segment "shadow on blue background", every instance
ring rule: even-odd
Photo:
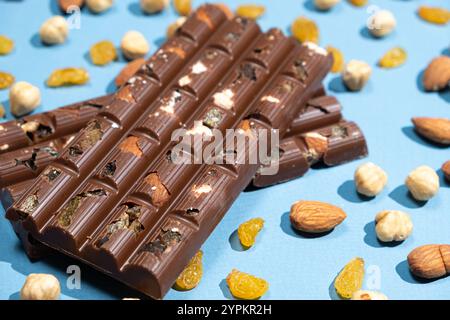
[[[405,241],[397,242],[383,242],[379,241],[376,235],[375,226],[375,221],[371,221],[364,226],[364,230],[366,234],[364,238],[364,242],[368,245],[374,248],[381,248],[392,247],[390,248],[396,247],[402,244]]]
[[[420,144],[424,146],[433,148],[438,149],[445,149],[449,147],[442,145],[433,142],[422,137],[416,133],[413,126],[402,127],[402,131],[404,135],[416,143]]]
[[[238,235],[238,230],[236,230],[230,235],[229,240],[229,242],[232,249],[239,252],[247,251],[249,249],[244,248],[241,244]]]
[[[226,279],[222,279],[222,280],[219,285],[220,288],[222,292],[224,297],[229,300],[236,300],[232,295],[230,292],[230,291],[226,282]]]
[[[346,88],[344,84],[340,75],[339,75],[331,79],[331,80],[328,85],[328,90],[329,90],[335,93],[342,93],[349,92]]]
[[[337,192],[343,199],[353,203],[362,203],[370,201],[376,198],[374,197],[369,197],[362,195],[357,192],[354,180],[347,180],[339,186]]]
[[[393,190],[389,195],[389,197],[401,205],[407,208],[414,209],[420,208],[427,204],[427,201],[418,201],[413,198],[405,184],[402,184]]]
[[[335,288],[334,285],[335,279],[337,276],[336,274],[336,276],[330,284],[328,290],[330,299],[333,300],[342,300],[337,293]]]

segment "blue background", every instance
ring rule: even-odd
[[[344,1],[328,13],[315,12],[311,1],[289,0],[275,1],[257,0],[268,8],[260,22],[263,28],[278,27],[286,31],[296,16],[305,15],[314,19],[320,27],[322,46],[330,44],[344,51],[345,57],[365,60],[373,66],[373,74],[367,87],[360,93],[346,93],[337,75],[329,75],[325,82],[329,94],[335,94],[343,104],[345,116],[361,126],[368,140],[370,155],[368,159],[333,168],[312,169],[304,178],[267,189],[243,193],[204,245],[204,275],[199,287],[189,292],[170,291],[165,299],[230,299],[224,279],[233,267],[269,280],[270,288],[264,299],[334,299],[333,280],[341,268],[354,256],[364,257],[368,271],[377,271],[366,277],[366,288],[379,280],[380,290],[393,299],[450,299],[450,277],[421,284],[410,275],[406,261],[407,254],[417,246],[433,243],[450,243],[450,189],[439,170],[442,185],[438,196],[425,204],[418,204],[409,197],[403,182],[408,173],[417,166],[426,164],[437,170],[450,156],[449,148],[438,147],[423,140],[413,132],[410,119],[414,116],[450,117],[450,90],[440,94],[423,92],[420,83],[420,74],[432,58],[440,54],[449,54],[450,26],[437,26],[421,21],[415,13],[420,3],[450,7],[448,0],[370,0],[372,4],[393,11],[399,24],[393,34],[382,40],[371,39],[364,27],[369,14],[366,8],[355,8]],[[111,92],[114,88],[111,80],[125,64],[123,60],[104,67],[94,67],[86,56],[90,46],[100,40],[108,39],[119,45],[122,34],[131,29],[142,31],[152,45],[152,53],[164,40],[166,26],[177,17],[172,8],[158,15],[146,16],[141,13],[137,0],[118,1],[110,11],[96,16],[82,9],[81,30],[71,30],[69,40],[61,46],[45,47],[40,44],[37,32],[42,22],[59,11],[53,1],[33,0],[22,1],[0,0],[0,32],[14,39],[16,47],[11,55],[0,57],[0,70],[12,72],[18,80],[25,80],[38,86],[42,93],[42,105],[37,112]],[[54,274],[61,280],[64,299],[115,299],[138,294],[82,265],[82,290],[66,289],[66,266],[77,263],[60,255],[32,264],[24,254],[17,239],[6,220],[2,218],[0,222],[0,299],[16,299],[27,274],[41,272]],[[332,203],[341,207],[347,212],[348,218],[330,234],[319,238],[307,238],[293,232],[289,225],[288,212],[292,203],[298,199],[318,200]],[[411,214],[414,225],[413,235],[398,246],[383,246],[376,239],[373,220],[376,213],[385,209],[403,210]],[[352,178],[355,167],[367,160],[375,162],[389,173],[389,183],[385,191],[375,199],[368,201],[355,194]],[[80,87],[57,89],[45,88],[44,81],[53,69],[70,66],[86,67],[91,75],[90,84]],[[253,217],[264,217],[266,224],[254,247],[245,252],[240,249],[235,231],[238,225]],[[398,69],[382,70],[375,65],[383,53],[393,46],[402,46],[409,54],[407,63]],[[8,107],[8,90],[2,90],[0,100]],[[225,0],[232,8],[247,1]]]

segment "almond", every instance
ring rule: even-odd
[[[292,205],[290,213],[290,221],[294,228],[301,231],[312,233],[321,233],[329,231],[333,229],[343,221],[346,217],[345,212],[340,208],[330,204],[316,201],[298,201]]]
[[[305,142],[310,150],[312,150],[319,155],[322,155],[327,152],[328,148],[328,139],[324,136],[319,133],[315,132],[309,132],[311,133],[307,133],[303,136],[305,140]]]
[[[79,7],[79,8],[83,7],[84,3],[84,0],[59,0],[58,3],[60,8],[62,12],[66,13],[70,13],[72,12],[68,12],[68,9],[73,6]]]
[[[119,87],[126,83],[145,63],[145,59],[143,58],[138,58],[128,63],[120,72],[115,79],[115,83],[117,87]]]
[[[450,245],[425,245],[415,249],[409,254],[407,258],[410,269],[413,274],[421,278],[429,279],[433,279],[445,276],[450,272]]]
[[[444,175],[448,182],[450,182],[450,160],[446,162],[445,162],[442,167],[442,172],[443,170]]]
[[[413,118],[412,121],[415,127],[415,129],[419,134],[432,141],[440,144],[449,145],[450,143],[450,119],[442,118],[433,118],[419,117],[417,118]]]
[[[425,89],[429,91],[438,91],[443,89],[449,86],[450,82],[450,57],[446,56],[440,56],[434,59],[433,59],[426,69],[423,76],[423,84]]]

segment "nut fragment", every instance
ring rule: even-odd
[[[113,0],[86,0],[86,5],[88,6],[89,10],[95,13],[100,13],[105,11],[109,9],[113,4]]]
[[[116,77],[115,79],[115,83],[117,87],[119,87],[126,83],[145,63],[145,59],[144,58],[140,58],[132,61],[127,64],[120,72]]]
[[[437,143],[446,145],[450,145],[450,119],[440,118],[434,118],[418,117],[412,119],[416,131],[421,135],[428,139]]]
[[[341,209],[330,204],[316,201],[298,201],[292,205],[290,213],[290,221],[294,228],[301,231],[313,233],[321,233],[329,231],[333,229],[343,221],[346,217],[345,212]]]
[[[383,190],[387,183],[388,177],[384,170],[378,166],[373,163],[369,162],[358,167],[354,175],[354,179],[356,186],[357,190],[359,193],[369,197],[373,197],[379,194]]]
[[[373,36],[378,37],[383,37],[391,33],[395,28],[397,23],[393,13],[387,10],[378,10],[370,17],[367,24],[369,31]]]
[[[314,4],[317,9],[322,10],[329,10],[335,6],[341,1],[339,0],[314,0]]]
[[[68,24],[65,18],[61,16],[54,16],[45,21],[41,26],[39,32],[40,37],[42,42],[49,45],[58,44],[65,42],[69,32]]]
[[[121,41],[121,49],[124,55],[127,59],[132,60],[143,57],[149,52],[150,48],[148,43],[144,36],[140,32],[132,30],[127,32],[124,36]]]
[[[9,93],[10,107],[11,113],[16,116],[22,116],[34,110],[41,103],[41,99],[40,90],[36,87],[26,82],[21,81],[14,84],[11,88]]]
[[[450,245],[425,245],[417,248],[410,252],[407,258],[410,269],[413,274],[421,278],[430,279],[440,278],[446,275],[450,272]]]
[[[140,0],[140,4],[142,11],[148,14],[152,14],[163,11],[169,4],[169,0]]]
[[[352,91],[359,91],[365,86],[369,79],[371,75],[372,71],[371,67],[366,62],[357,60],[351,60],[345,67],[342,76],[343,81],[347,88]]]
[[[438,91],[446,88],[450,86],[450,57],[446,56],[440,56],[433,59],[424,71],[423,80],[422,80],[425,90],[430,91]]]
[[[432,198],[438,193],[439,189],[439,178],[435,171],[431,168],[427,166],[420,166],[411,172],[406,179],[405,183],[412,195],[416,200],[422,201],[426,201]]]
[[[359,290],[355,292],[354,292],[352,297],[351,300],[388,300],[388,297],[382,293],[381,292],[365,290]]]
[[[29,274],[20,292],[20,296],[22,300],[55,300],[59,299],[60,293],[60,285],[58,280],[55,276],[48,274]]]
[[[168,38],[172,37],[179,28],[186,22],[187,18],[188,17],[179,17],[176,21],[170,24],[167,29],[166,34],[167,38]]]
[[[383,242],[403,241],[412,233],[413,227],[410,217],[407,213],[400,211],[391,210],[387,210],[378,213],[375,218],[376,228],[376,233],[379,240]]]
[[[444,174],[444,175],[448,182],[450,182],[450,160],[446,162],[445,162],[442,167],[443,168],[441,168]]]

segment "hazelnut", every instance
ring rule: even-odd
[[[100,13],[105,11],[109,9],[113,4],[113,0],[86,0],[86,4],[90,11],[91,11],[95,13]]]
[[[55,276],[48,274],[30,274],[27,278],[20,292],[20,296],[22,300],[55,300],[59,299],[60,293],[60,285],[58,280]]]
[[[39,32],[40,37],[42,42],[49,45],[58,44],[65,42],[69,31],[68,24],[64,17],[60,16],[54,16],[45,21],[41,26]]]
[[[351,300],[388,300],[388,297],[382,293],[381,292],[366,290],[359,290],[355,292],[354,292],[352,296]]]
[[[420,166],[411,172],[406,179],[405,183],[412,195],[416,200],[422,201],[426,201],[432,198],[438,193],[440,185],[439,184],[439,178],[435,170],[427,166]]]
[[[383,242],[403,241],[412,233],[413,227],[410,217],[407,213],[400,211],[391,210],[387,210],[378,213],[375,218],[376,228],[376,233],[379,240]]]
[[[16,82],[11,88],[9,94],[10,105],[11,113],[16,116],[21,116],[31,112],[41,103],[40,90],[36,87],[26,82]]]
[[[187,19],[187,17],[183,17],[185,16],[178,18],[175,22],[171,23],[168,27],[166,33],[167,38],[168,38],[172,37],[179,28],[184,24]]]
[[[148,53],[150,49],[147,41],[141,33],[137,31],[128,31],[122,39],[121,44],[121,49],[124,55],[127,59],[132,60],[143,57]]]
[[[140,0],[140,5],[142,10],[146,13],[151,14],[159,12],[165,9],[169,4],[169,0]]]
[[[354,175],[354,179],[356,186],[357,190],[359,193],[369,197],[373,197],[379,194],[383,190],[387,183],[388,177],[384,170],[378,166],[373,163],[369,162],[358,167]]]
[[[379,10],[370,17],[368,21],[368,27],[369,31],[373,36],[378,37],[382,37],[387,35],[391,33],[395,29],[396,25],[396,20],[392,12],[385,10]]]
[[[329,10],[340,2],[340,0],[314,0],[314,4],[317,9],[322,10]]]
[[[354,91],[359,91],[365,86],[371,75],[372,70],[370,66],[366,62],[357,60],[352,60],[347,63],[344,69],[342,76],[344,83],[349,90]]]

